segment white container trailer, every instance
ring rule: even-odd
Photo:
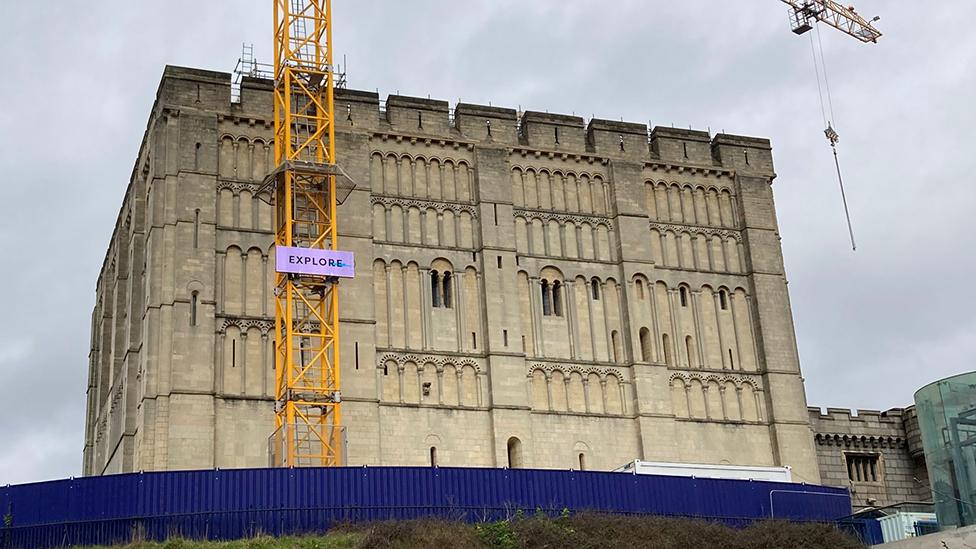
[[[723,465],[685,463],[653,462],[649,461],[636,460],[614,470],[616,472],[625,472],[635,474],[730,479],[787,482],[793,482],[790,466],[780,467]]]
[[[911,538],[916,536],[915,524],[919,521],[932,522],[936,522],[936,517],[935,513],[916,512],[908,512],[898,511],[896,513],[877,519],[882,529],[883,539],[885,543]]]

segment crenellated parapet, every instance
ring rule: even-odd
[[[852,410],[844,408],[827,408],[825,413],[816,407],[808,408],[811,424],[816,433],[826,435],[879,436],[896,436],[904,441],[905,435],[905,427],[904,420],[905,408],[893,408],[886,411],[870,410]]]
[[[523,112],[511,108],[460,102],[452,106],[448,101],[394,94],[381,101],[377,92],[338,88],[335,92],[336,127],[338,131],[371,132],[407,135],[445,141],[511,148],[523,148],[569,155],[588,155],[698,168],[706,173],[711,169],[731,170],[773,176],[770,141],[766,139],[722,133],[713,135],[706,131],[658,126],[649,128],[646,124],[595,118],[587,120],[579,116],[528,110]],[[169,66],[162,77],[171,81],[157,100],[163,104],[194,105],[203,110],[225,113],[228,119],[263,125],[271,124],[273,86],[270,80],[252,77],[242,78],[240,101],[231,103],[231,75],[227,73]]]

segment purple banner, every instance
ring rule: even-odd
[[[353,278],[355,274],[354,257],[352,252],[327,250],[293,247],[276,246],[276,272]]]

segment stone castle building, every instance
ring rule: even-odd
[[[381,103],[376,93],[337,89],[337,146],[340,163],[358,186],[339,209],[341,248],[355,252],[357,277],[341,284],[343,410],[348,463],[610,469],[637,458],[647,460],[792,466],[797,481],[821,480],[799,366],[771,186],[775,176],[769,140],[611,121],[492,107],[393,95]],[[272,208],[257,191],[272,162],[272,82],[244,78],[238,99],[232,100],[230,74],[166,67],[97,284],[90,355],[84,470],[88,475],[137,470],[265,466],[273,418]]]
[[[824,414],[819,408],[811,407],[809,411],[815,439],[818,463],[823,484],[849,488],[855,510],[870,507],[881,507],[907,502],[930,502],[932,497],[915,406],[904,408],[893,408],[883,412],[872,410],[851,410],[839,408],[828,408]]]

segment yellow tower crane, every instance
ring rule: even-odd
[[[341,419],[341,405],[338,279],[354,274],[352,253],[338,251],[337,205],[347,197],[353,185],[338,178],[335,154],[331,0],[274,0],[274,76],[275,168],[264,183],[274,187],[275,235],[275,322],[276,428],[270,440],[271,466],[342,466],[345,442]]]
[[[791,25],[794,33],[803,34],[813,29],[813,23],[822,22],[864,42],[876,43],[882,33],[871,25],[880,17],[875,17],[868,21],[855,10],[853,6],[845,6],[833,0],[780,0],[790,6]]]

